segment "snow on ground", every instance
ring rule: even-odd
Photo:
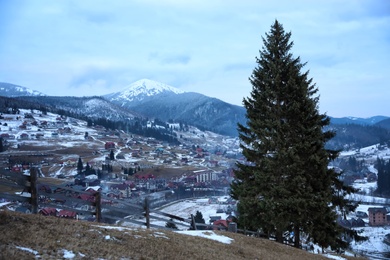
[[[40,256],[38,252],[38,251],[28,248],[19,246],[16,246],[16,248],[21,250],[29,252],[35,255],[37,257],[35,258],[40,258]]]
[[[390,148],[387,148],[378,144],[376,144],[370,146],[358,149],[346,151],[342,151],[340,154],[340,157],[346,157],[353,156],[365,158],[366,162],[369,158],[370,159],[374,161],[379,157],[385,159],[385,160],[390,159]]]
[[[369,238],[367,241],[359,242],[353,242],[352,241],[351,246],[355,252],[359,253],[370,254],[377,254],[390,251],[388,246],[384,243],[383,244],[383,239],[386,234],[390,233],[390,227],[373,227],[367,226],[363,228],[357,228],[357,230],[361,230],[364,231],[360,234],[363,236],[367,236]]]
[[[367,182],[366,179],[359,181],[355,181],[352,186],[358,189],[364,193],[370,195],[377,187],[377,182]]]
[[[187,231],[176,231],[177,233],[182,234],[193,236],[197,236],[213,240],[215,240],[222,243],[229,244],[234,240],[230,238],[222,235],[219,235],[213,232],[214,231],[196,230],[189,230]]]
[[[4,202],[0,203],[0,208],[7,205],[13,203],[11,202]]]

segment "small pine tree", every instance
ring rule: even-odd
[[[115,156],[113,150],[111,150],[110,155],[110,160],[115,160]]]
[[[167,228],[174,229],[178,229],[175,223],[174,224],[172,217],[171,220],[170,218],[168,222],[167,220],[165,227]]]
[[[77,167],[77,172],[80,174],[82,172],[83,168],[83,163],[81,157],[79,157]]]
[[[200,224],[205,224],[205,221],[201,212],[199,211],[197,211],[194,218],[195,222],[195,223]],[[198,230],[204,230],[205,228],[204,226],[198,225],[196,226]]]

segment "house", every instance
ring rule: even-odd
[[[207,166],[210,167],[218,167],[219,163],[219,162],[215,160],[211,160],[207,162]]]
[[[123,198],[123,193],[121,191],[117,190],[111,190],[107,192],[106,191],[105,195],[110,198],[113,198],[118,199]]]
[[[40,139],[45,135],[42,133],[38,133],[34,136],[36,136],[36,139]]]
[[[39,209],[39,214],[41,214],[45,216],[57,216],[57,210],[55,208],[47,207],[45,208],[44,208],[40,210]]]
[[[40,184],[39,186],[38,184],[38,191],[41,191],[47,193],[52,193],[52,188],[51,190],[50,186],[44,184]]]
[[[92,195],[90,195],[83,193],[79,195],[78,194],[77,198],[85,201],[91,202],[95,202],[95,197]]]
[[[27,133],[23,133],[20,135],[20,139],[27,140],[25,139],[29,139],[29,135]]]
[[[387,212],[386,208],[383,207],[379,208],[371,207],[369,208],[368,209],[369,221],[369,225],[372,226],[381,226],[386,225],[388,224],[387,217]]]
[[[221,220],[221,216],[210,216],[209,224],[210,223],[211,224],[215,222],[216,221]]]
[[[368,218],[368,214],[365,212],[361,211],[357,211],[356,213],[356,217],[361,218]]]
[[[111,149],[115,149],[115,143],[113,142],[106,142],[105,145],[105,149],[107,150]]]
[[[59,211],[57,216],[61,218],[63,218],[76,219],[77,215],[77,213],[73,211],[65,210],[61,210]]]
[[[217,220],[212,223],[213,225],[213,230],[228,230],[228,228],[230,221],[226,220],[218,219],[220,220]]]
[[[5,140],[6,140],[10,139],[10,135],[7,133],[2,133],[0,136],[2,138]]]

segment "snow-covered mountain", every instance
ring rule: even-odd
[[[245,108],[230,104],[218,99],[209,97],[195,92],[185,92],[165,84],[150,80],[144,79],[132,84],[122,91],[102,96],[107,100],[117,105],[139,113],[151,118],[156,118],[167,121],[171,120],[184,123],[195,126],[201,129],[208,130],[224,135],[237,136],[237,122],[245,124]]]
[[[29,89],[25,87],[12,84],[3,82],[0,82],[0,96],[10,97],[27,96],[46,96],[46,95],[38,91]]]
[[[168,94],[166,93],[175,94],[180,94],[185,92],[178,89],[160,82],[155,81],[147,79],[142,79],[133,83],[128,86],[122,91],[102,96],[110,101],[115,101],[116,103],[121,102],[127,102],[142,101],[149,97],[151,97],[160,94]]]

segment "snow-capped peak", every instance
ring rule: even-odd
[[[135,99],[139,100],[146,96],[150,97],[161,93],[168,92],[179,94],[184,93],[184,91],[178,89],[160,82],[155,81],[147,79],[142,79],[133,83],[128,86],[123,90],[111,96],[111,100],[116,99],[114,100],[124,99],[130,101]]]

